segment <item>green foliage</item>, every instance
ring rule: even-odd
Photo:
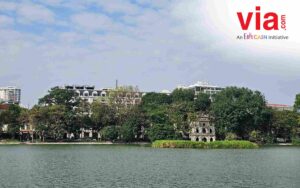
[[[271,126],[272,132],[273,132],[275,137],[282,138],[286,140],[291,140],[292,134],[294,129],[297,129],[298,125],[298,119],[299,117],[297,113],[292,111],[275,111],[273,112],[272,123],[272,128]]]
[[[108,127],[103,127],[105,128],[101,129],[100,133],[103,140],[114,141],[118,138],[118,128],[117,130],[116,126],[106,126]]]
[[[150,92],[152,93],[148,93],[142,97],[142,105],[159,105],[170,104],[172,102],[172,98],[166,94],[160,93]]]
[[[8,110],[4,111],[0,114],[0,125],[6,124],[8,125],[8,129],[7,131],[9,135],[13,138],[14,138],[20,127],[22,122],[20,121],[20,117],[22,113],[25,109],[22,109],[20,106],[13,104],[9,106]]]
[[[43,97],[39,99],[39,104],[42,105],[63,105],[70,109],[75,106],[78,105],[79,101],[79,98],[75,95],[74,91],[63,89],[57,88],[59,87],[53,87],[55,88],[51,88],[48,92],[48,94]]]
[[[35,125],[35,129],[42,134],[43,137],[51,137],[54,139],[59,139],[63,137],[63,135],[66,131],[66,107],[62,105],[53,105],[49,106],[43,106],[45,107],[36,106],[30,111],[32,111],[31,120],[34,125]]]
[[[121,127],[120,129],[121,139],[126,142],[138,141],[139,139],[144,137],[144,133],[143,131],[147,126],[148,128],[148,122],[145,115],[144,110],[143,112],[142,108],[136,107],[134,107],[130,109],[127,109],[127,112],[122,116],[126,116],[121,119],[124,121],[120,122]]]
[[[183,89],[179,88],[181,89],[176,89],[172,92],[171,96],[172,98],[172,102],[181,102],[194,101],[195,95],[195,94],[194,90],[190,89]]]
[[[299,112],[300,108],[300,94],[297,94],[295,98],[294,107],[294,111],[295,111]]]
[[[180,138],[178,134],[177,135],[173,126],[169,124],[154,124],[147,130],[147,134],[149,138],[152,142],[156,140],[171,139],[178,139]]]
[[[195,100],[194,103],[194,107],[196,111],[208,111],[210,107],[211,103],[210,97],[209,95],[204,93],[201,93],[197,95]]]
[[[292,138],[292,144],[296,146],[300,146],[300,137],[296,137]]]
[[[98,102],[94,102],[92,105],[91,109],[92,115],[91,114],[91,119],[94,124],[96,129],[98,130],[106,126],[113,125],[116,123],[116,109],[112,106],[104,104],[102,104]]]
[[[229,132],[227,133],[226,134],[225,140],[236,140],[237,139],[237,135],[235,133]]]
[[[258,145],[254,143],[247,141],[238,141],[234,140],[230,141],[225,141],[205,142],[187,141],[183,140],[156,140],[156,141],[152,143],[152,147],[157,148],[188,148],[207,149],[253,149],[258,148]]]
[[[168,109],[167,107],[167,114],[166,114],[170,123],[170,124],[175,125],[175,127],[176,131],[181,132],[185,134],[188,134],[189,130],[189,123],[191,115],[195,112],[193,108],[193,102],[182,102],[178,103],[172,103]]]
[[[120,129],[121,139],[126,142],[130,142],[135,141],[137,135],[138,129],[138,128],[136,124],[134,124],[134,122],[129,121],[122,125],[122,127]]]
[[[250,133],[250,137],[249,140],[253,142],[258,142],[256,143],[261,142],[267,142],[266,138],[267,140],[267,138],[264,137],[260,131],[254,130]]]
[[[239,137],[245,139],[249,138],[250,131],[257,129],[265,123],[264,120],[263,111],[266,107],[266,103],[264,97],[260,92],[256,91],[252,91],[246,88],[228,87],[223,90],[215,95],[214,101],[212,105],[212,113],[216,120],[216,126],[217,136],[220,138],[224,138],[226,132],[230,132],[234,133]]]
[[[187,89],[175,89],[170,96],[165,94],[157,93],[147,93],[142,99],[142,105],[130,106],[121,105],[114,97],[124,96],[127,92],[137,92],[138,88],[128,87],[121,87],[111,92],[108,98],[115,102],[105,104],[95,102],[91,104],[79,99],[72,91],[56,88],[52,88],[47,95],[39,100],[39,105],[35,106],[30,110],[23,109],[16,105],[11,105],[8,111],[3,111],[0,115],[0,125],[9,124],[9,132],[13,137],[18,131],[21,126],[31,124],[36,131],[38,135],[44,138],[58,139],[62,138],[65,133],[74,133],[77,137],[81,128],[92,129],[100,132],[104,140],[117,140],[128,142],[147,140],[152,141],[166,139],[186,139],[190,130],[190,121],[197,121],[199,114],[204,113],[210,114],[215,122],[217,137],[220,140],[224,139],[229,140],[244,139],[259,142],[272,142],[278,138],[283,138],[288,141],[294,138],[300,137],[300,126],[299,128],[300,117],[297,112],[281,111],[283,112],[274,111],[266,107],[264,97],[259,91],[252,91],[246,88],[228,87],[214,96],[212,102],[209,95],[201,93],[195,97],[193,90]],[[295,109],[300,106],[300,94],[296,96]],[[220,147],[218,146],[211,146],[203,145],[203,147]]]

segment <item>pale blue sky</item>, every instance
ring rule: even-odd
[[[279,6],[282,1],[272,1],[276,4],[264,4],[261,11],[274,9],[287,15],[288,22],[288,33],[274,33],[289,35],[291,39],[287,41],[269,41],[257,42],[239,41],[235,39],[237,34],[243,33],[238,26],[236,11],[255,11],[254,6],[261,2],[257,0],[241,4],[242,0],[233,2],[229,0],[220,1],[216,0],[162,0],[156,1],[142,0],[21,0],[16,1],[0,0],[0,86],[15,85],[22,89],[22,105],[34,105],[39,98],[43,96],[50,87],[67,84],[89,84],[94,85],[98,88],[113,87],[116,79],[123,85],[138,85],[142,91],[159,91],[163,89],[171,90],[180,84],[189,85],[201,79],[223,87],[232,85],[248,87],[262,91],[270,103],[292,104],[296,93],[300,92],[299,31],[297,20],[300,16],[297,9],[296,0],[287,0],[284,5]]]

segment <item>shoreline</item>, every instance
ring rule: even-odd
[[[9,145],[132,145],[143,146],[147,146],[147,145],[151,147],[152,143],[150,142],[132,142],[128,143],[116,142],[107,141],[103,142],[32,142],[1,142],[0,140],[0,146]],[[295,145],[291,143],[280,143],[278,144],[268,144],[258,145],[261,147],[285,147],[298,146],[300,145]]]
[[[0,142],[0,145],[151,145],[151,143],[149,142],[137,142],[127,143],[109,142],[32,142]]]

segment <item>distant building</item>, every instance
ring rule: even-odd
[[[171,95],[172,92],[168,90],[162,90],[160,93],[162,94]]]
[[[19,104],[21,99],[21,89],[14,87],[8,86],[10,87],[0,87],[0,102],[10,104]]]
[[[9,106],[9,104],[0,104],[0,113],[3,111],[8,110]]]
[[[144,94],[143,92],[139,92],[137,88],[126,89],[122,89],[122,87],[115,89],[110,88],[100,89],[95,89],[95,86],[85,85],[67,85],[63,86],[58,88],[60,88],[74,91],[75,95],[88,102],[91,103],[95,101],[98,101],[105,104],[111,102],[119,104],[128,105],[133,105],[140,104],[141,102],[142,97]]]
[[[103,95],[106,96],[106,95],[105,91],[100,90],[96,90],[95,87],[96,86],[84,85],[66,85],[58,88],[62,89],[66,89],[69,90],[74,91],[75,95],[88,102],[91,103],[95,100],[95,98]]]
[[[293,111],[293,107],[288,105],[282,104],[267,104],[267,107],[269,107],[275,110],[281,111],[285,111],[285,110],[289,111]]]
[[[190,124],[190,128],[191,130],[189,136],[192,142],[193,141],[199,141],[208,142],[212,142],[216,140],[214,122],[213,124],[212,120],[209,115],[205,114],[200,114],[196,121],[191,121]]]
[[[198,82],[192,85],[188,86],[178,86],[177,88],[189,89],[193,89],[195,91],[195,95],[197,95],[201,93],[205,93],[210,95],[211,98],[214,94],[215,94],[223,90],[223,88],[218,86],[212,85],[207,82],[203,82],[199,81]]]

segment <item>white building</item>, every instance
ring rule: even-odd
[[[9,86],[7,87],[0,87],[0,102],[8,103],[13,104],[19,104],[21,99],[21,89],[17,88],[18,87]]]
[[[58,87],[58,88],[62,89],[66,89],[74,92],[76,96],[80,97],[81,99],[85,100],[90,103],[94,102],[95,101],[99,101],[103,103],[109,103],[110,100],[114,100],[115,103],[127,105],[136,105],[141,103],[141,99],[144,94],[143,92],[139,92],[138,89],[131,91],[114,89],[110,88],[100,89],[95,89],[95,86],[85,85],[64,85],[66,86]]]
[[[200,93],[205,93],[210,95],[211,98],[214,94],[215,94],[223,90],[223,88],[218,86],[212,85],[207,82],[206,82],[199,81],[194,84],[189,86],[179,86],[176,88],[189,89],[193,89],[195,91],[195,95],[198,95]]]
[[[97,90],[96,91],[95,86],[85,85],[66,85],[58,88],[70,90],[75,92],[76,96],[80,97],[81,99],[85,100],[90,103],[92,103],[95,99],[96,98],[100,96],[104,96],[104,97],[108,94],[106,94],[105,90]]]

